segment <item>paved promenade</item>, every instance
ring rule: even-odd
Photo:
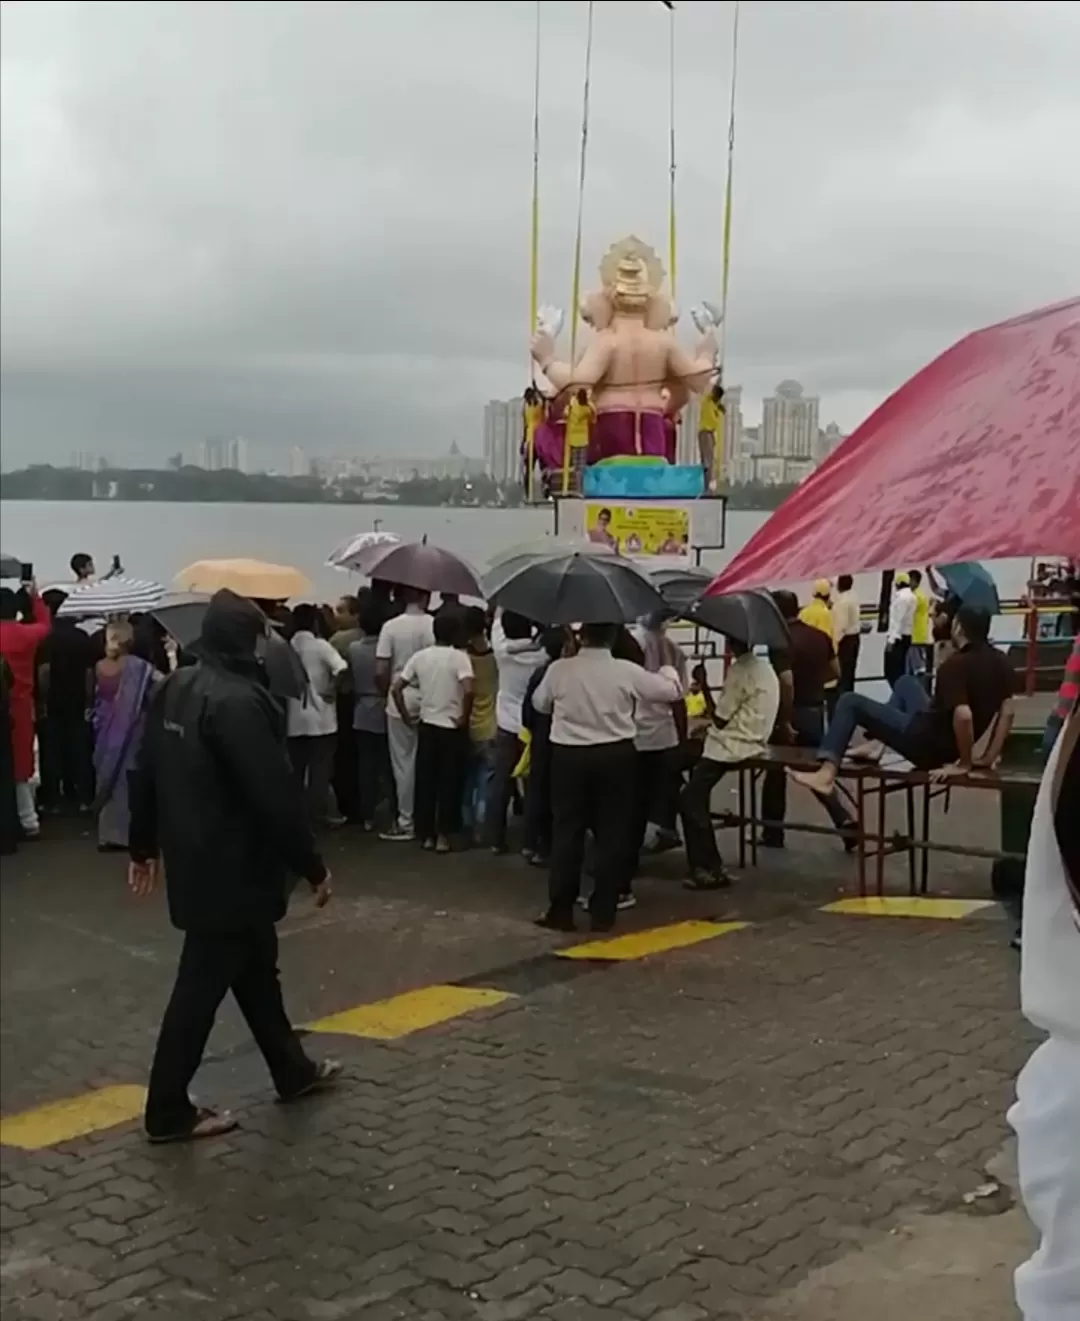
[[[57,824],[51,838],[3,862],[0,1307],[6,1321],[225,1321],[520,1321],[865,1320],[868,1297],[931,1321],[1012,1321],[1009,1272],[1026,1247],[1022,1212],[975,1219],[962,1204],[1006,1143],[1005,1108],[1031,1041],[1017,1012],[1016,960],[994,907],[975,907],[959,920],[858,916],[822,910],[852,883],[850,865],[832,840],[796,840],[721,897],[685,893],[676,855],[655,860],[616,936],[591,945],[535,930],[545,878],[516,860],[474,852],[442,860],[342,831],[327,842],[337,897],[321,914],[299,893],[282,931],[282,972],[292,1016],[312,1029],[311,1047],[343,1058],[348,1075],[336,1092],[291,1109],[274,1105],[262,1064],[231,1004],[223,1015],[198,1084],[200,1099],[238,1111],[243,1126],[227,1138],[189,1148],[147,1148],[137,1128],[143,1081],[179,945],[159,899],[139,905],[123,889],[123,859],[99,856],[73,823]],[[938,892],[986,900],[987,864],[937,867]],[[986,803],[954,807],[949,831],[984,840]]]

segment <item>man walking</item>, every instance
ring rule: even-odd
[[[257,606],[225,590],[213,597],[203,624],[198,666],[178,669],[154,696],[138,765],[131,778],[130,886],[138,895],[149,893],[156,880],[159,859],[164,863],[170,918],[185,935],[176,981],[162,1024],[151,1071],[145,1117],[146,1131],[151,1142],[172,1142],[215,1136],[236,1126],[231,1116],[196,1107],[187,1095],[221,1002],[230,989],[268,1065],[280,1099],[289,1102],[330,1082],[341,1072],[337,1061],[312,1062],[286,1016],[278,976],[276,923],[285,915],[292,876],[308,880],[320,908],[330,899],[330,875],[317,852],[305,805],[286,754],[284,714],[266,687],[256,648],[267,627]]]

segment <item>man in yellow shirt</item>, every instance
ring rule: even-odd
[[[911,570],[909,576],[910,584],[915,596],[915,608],[911,637],[912,647],[918,649],[918,655],[923,659],[923,668],[928,673],[932,671],[933,655],[930,609],[930,598],[925,590],[921,587],[922,575],[919,570]]]
[[[587,389],[580,389],[571,400],[566,410],[565,457],[564,468],[568,473],[567,487],[571,491],[580,491],[581,472],[588,462],[588,448],[595,411],[589,400]]]
[[[708,492],[714,490],[717,476],[722,463],[723,443],[723,427],[725,410],[723,402],[724,390],[718,382],[702,399],[699,412],[698,433],[699,451],[705,478],[705,487]]]

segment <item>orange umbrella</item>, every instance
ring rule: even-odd
[[[312,585],[308,578],[296,568],[250,559],[204,560],[193,563],[176,575],[174,585],[178,590],[209,594],[225,588],[241,596],[275,601],[304,596],[310,593]]]

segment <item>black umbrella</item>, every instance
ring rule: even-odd
[[[307,675],[302,662],[293,647],[272,628],[259,646],[259,653],[266,669],[270,690],[278,699],[303,698],[308,686]],[[188,650],[197,657],[199,653],[199,639],[210,598],[196,594],[175,593],[155,610],[149,612],[174,639],[181,648]]]
[[[764,646],[772,650],[786,650],[790,645],[790,637],[786,623],[769,592],[761,590],[749,590],[727,594],[704,597],[695,602],[681,616],[702,627],[713,630],[750,647]]]
[[[450,593],[482,600],[477,576],[471,566],[450,551],[430,544],[425,541],[415,543],[392,543],[372,548],[371,552],[365,554],[363,571],[373,580],[380,580],[429,592]]]
[[[631,561],[616,555],[592,555],[574,552],[553,555],[547,559],[524,560],[516,574],[501,581],[488,595],[490,603],[544,625],[555,626],[577,623],[615,624],[628,622],[663,609],[663,599],[644,571]]]
[[[649,575],[671,613],[677,616],[688,610],[704,593],[715,575],[702,568],[664,567],[651,570]]]
[[[0,552],[0,578],[11,579],[22,579],[22,562],[16,557],[4,552]]]

